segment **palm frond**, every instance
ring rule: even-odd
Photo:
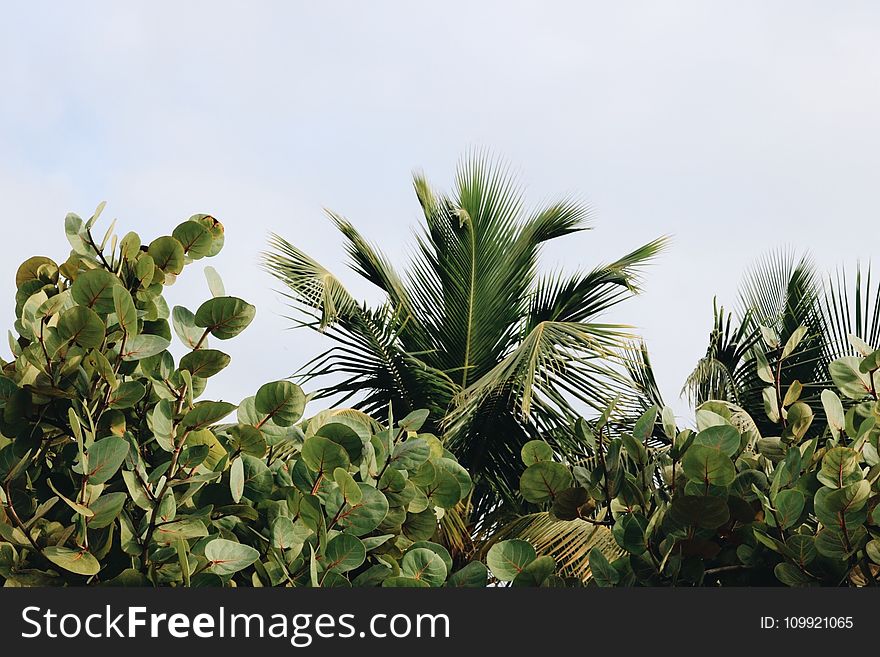
[[[694,406],[709,400],[721,400],[739,403],[740,390],[739,385],[744,365],[752,349],[760,338],[760,331],[750,323],[751,311],[745,311],[745,318],[734,326],[734,315],[717,305],[717,300],[713,300],[713,325],[706,354],[698,363],[688,378],[682,390]]]
[[[320,316],[320,327],[324,328],[336,321],[339,316],[346,317],[358,311],[358,304],[336,277],[319,263],[278,235],[271,234],[269,244],[273,251],[263,254],[263,268],[291,289],[294,300],[318,312]]]
[[[621,347],[631,336],[623,325],[544,321],[538,324],[522,341],[517,348],[477,381],[460,393],[455,400],[455,407],[447,418],[449,427],[454,426],[459,419],[466,416],[487,397],[504,390],[511,390],[518,400],[516,411],[524,418],[529,418],[535,405],[545,407],[560,399],[560,392],[573,393],[594,408],[609,400],[607,393],[595,386],[613,373],[604,360],[613,357],[615,349]]]
[[[315,398],[330,398],[381,418],[391,405],[397,413],[427,407],[431,413],[427,430],[437,432],[475,480],[472,507],[476,524],[492,513],[501,518],[526,510],[517,488],[523,467],[519,455],[522,444],[540,435],[565,452],[583,455],[584,449],[570,427],[583,410],[602,410],[613,397],[621,395],[621,408],[634,412],[646,406],[646,394],[656,394],[647,378],[636,383],[620,352],[632,337],[627,327],[599,322],[597,316],[639,290],[641,270],[665,246],[665,239],[655,240],[611,263],[575,276],[538,277],[538,260],[543,243],[589,227],[589,207],[568,197],[532,212],[524,211],[522,195],[507,167],[480,153],[465,158],[458,168],[451,193],[436,193],[421,174],[414,174],[413,185],[425,218],[409,266],[398,273],[384,254],[361,235],[345,217],[329,214],[344,236],[351,269],[383,290],[386,298],[377,308],[355,302],[338,280],[311,258],[276,235],[271,242],[272,252],[264,258],[265,267],[288,287],[291,301],[310,321],[300,323],[323,332],[334,344],[299,370],[304,381],[330,377],[333,382],[316,392]]]
[[[813,306],[821,291],[821,282],[814,264],[807,254],[799,257],[791,250],[781,249],[769,252],[758,260],[744,275],[739,292],[740,309],[739,314],[741,322],[749,317],[754,326],[762,325],[774,328],[782,334],[789,334],[799,326],[796,322],[815,311]]]
[[[578,322],[597,317],[638,291],[640,273],[642,268],[651,262],[665,247],[668,242],[664,237],[643,246],[611,264],[599,266],[587,274],[565,277],[559,274],[542,277],[537,283],[529,310],[526,331],[530,331],[537,323],[544,321]]]
[[[433,364],[458,379],[464,388],[496,364],[514,338],[521,314],[525,292],[531,281],[535,259],[534,253],[510,249],[520,228],[521,196],[506,168],[490,165],[484,157],[465,160],[458,169],[454,196],[440,199],[433,195],[422,204],[426,211],[426,229],[418,238],[418,248],[412,268],[413,282],[410,286],[420,315],[425,317],[435,337]],[[425,191],[426,184],[417,180],[416,187]]]
[[[556,560],[560,574],[577,578],[585,582],[590,580],[592,576],[589,564],[589,552],[596,547],[612,562],[626,553],[617,543],[608,527],[597,525],[581,520],[564,521],[556,519],[549,512],[540,512],[520,517],[500,528],[482,547],[484,554],[496,542],[515,538],[527,541],[532,544],[538,554],[551,556]]]
[[[870,265],[864,268],[859,264],[856,268],[854,279],[849,280],[845,269],[840,269],[825,282],[822,308],[826,330],[826,350],[829,361],[855,352],[849,341],[848,335],[855,335],[874,348],[880,347],[880,282],[872,288],[872,274]]]
[[[346,239],[346,250],[349,255],[352,269],[364,278],[378,287],[386,293],[394,304],[405,310],[411,311],[411,304],[401,278],[385,255],[376,247],[370,244],[348,220],[328,209],[327,214]]]
[[[622,360],[635,389],[640,392],[645,401],[644,406],[645,410],[652,405],[663,408],[665,403],[657,381],[647,346],[643,339],[626,346],[622,353]]]

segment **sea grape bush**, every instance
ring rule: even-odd
[[[254,320],[255,307],[227,294],[215,270],[205,268],[212,297],[194,310],[168,307],[162,293],[191,262],[218,254],[225,238],[222,225],[210,215],[198,214],[146,245],[134,232],[118,239],[111,228],[99,242],[92,233],[102,207],[88,220],[69,214],[64,225],[72,251],[62,264],[41,256],[26,260],[17,271],[15,334],[10,333],[11,362],[0,362],[0,580],[7,586],[106,584],[189,586],[483,586],[489,577],[485,566],[474,562],[456,570],[448,552],[433,539],[443,512],[469,496],[470,477],[435,436],[418,432],[428,413],[420,410],[385,428],[356,410],[325,411],[303,422],[306,396],[288,380],[268,383],[239,405],[201,399],[208,379],[229,366],[230,357],[212,345],[238,336]],[[188,352],[176,362],[169,350],[174,333]]]
[[[257,562],[252,584],[336,587],[380,585],[390,587],[486,586],[488,573],[484,565],[476,561],[456,570],[450,552],[435,540],[441,515],[467,497],[472,487],[471,478],[433,434],[418,433],[429,413],[417,410],[396,423],[390,418],[386,429],[356,410],[323,411],[303,425],[303,441],[285,467],[266,466],[266,492],[253,494],[260,517],[253,519],[269,540],[271,559]]]
[[[778,435],[761,436],[752,418],[731,402],[706,402],[696,411],[697,430],[678,430],[671,409],[649,408],[630,433],[612,431],[613,406],[594,422],[578,421],[575,429],[591,447],[592,457],[578,462],[562,462],[548,443],[533,440],[521,450],[527,468],[521,478],[521,493],[527,501],[545,504],[558,519],[579,519],[609,528],[625,556],[609,560],[598,548],[590,552],[591,579],[600,586],[662,585],[876,585],[880,572],[880,481],[878,376],[880,352],[851,335],[855,355],[835,360],[830,369],[838,393],[827,388],[821,395],[824,418],[817,421],[810,406],[798,401],[805,386],[796,381],[783,389],[778,373],[807,331],[800,329],[783,345],[772,329],[762,331],[767,355],[758,359],[759,376],[768,384],[764,396],[766,414]],[[669,441],[662,447],[648,445],[657,423]]]

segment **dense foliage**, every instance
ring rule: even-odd
[[[88,222],[69,214],[65,229],[73,251],[61,265],[44,256],[30,258],[18,268],[15,332],[9,343],[15,359],[3,363],[0,384],[0,580],[7,586],[86,584],[352,586],[482,586],[487,582],[487,568],[478,562],[457,569],[446,549],[432,541],[442,512],[470,494],[471,478],[433,434],[418,433],[428,411],[414,411],[396,423],[389,416],[387,429],[358,411],[326,411],[301,422],[306,400],[301,388],[287,381],[270,382],[239,404],[200,400],[208,379],[227,367],[231,358],[208,342],[229,340],[245,330],[255,316],[254,306],[226,294],[215,270],[205,268],[212,296],[193,312],[183,307],[168,308],[162,293],[191,262],[219,253],[224,237],[222,225],[209,215],[196,215],[147,245],[133,232],[118,240],[110,229],[99,243],[91,233],[101,208]],[[176,362],[169,350],[173,329],[187,353]],[[236,410],[236,422],[219,424]]]
[[[211,297],[193,310],[167,305],[162,294],[191,263],[220,253],[224,227],[210,215],[198,214],[147,244],[135,233],[96,240],[92,232],[102,207],[87,221],[69,214],[64,225],[72,251],[63,263],[38,255],[17,268],[12,360],[0,362],[0,579],[5,586],[109,584],[167,586],[416,587],[509,585],[526,586],[877,585],[880,574],[880,443],[880,311],[859,272],[851,304],[841,284],[819,287],[807,260],[771,259],[750,275],[738,318],[718,310],[709,348],[685,386],[697,402],[695,429],[681,429],[659,395],[645,346],[625,350],[623,328],[587,321],[631,292],[634,272],[660,245],[650,245],[612,265],[570,280],[533,278],[539,244],[576,229],[583,210],[571,204],[556,205],[523,222],[507,179],[477,163],[463,168],[455,197],[437,198],[419,178],[416,185],[429,224],[411,282],[404,283],[346,221],[337,218],[359,271],[387,291],[389,302],[375,312],[355,303],[329,273],[281,239],[272,267],[341,346],[319,357],[310,373],[347,371],[351,379],[319,392],[317,398],[366,390],[362,409],[328,409],[304,419],[307,397],[292,381],[268,382],[239,404],[201,399],[208,384],[232,359],[216,346],[248,329],[257,309],[227,292],[215,269],[204,267]],[[478,242],[482,253],[497,247],[493,265],[472,263],[473,290],[458,289],[467,272],[460,262]],[[602,407],[594,418],[575,420],[571,399]],[[462,293],[474,304],[460,327]],[[490,282],[517,274],[512,290]],[[488,334],[508,340],[498,352]],[[457,455],[477,472],[474,482]],[[450,540],[456,532],[476,545]]]
[[[809,336],[806,326],[800,326],[783,344],[774,330],[764,327],[761,340],[770,360],[760,362],[757,374],[766,384],[763,393],[766,421],[775,430],[763,435],[752,417],[732,402],[708,401],[697,409],[697,430],[678,430],[668,408],[659,417],[671,444],[653,449],[645,443],[659,412],[651,408],[631,432],[611,437],[605,431],[613,406],[594,423],[578,422],[576,429],[593,448],[593,457],[585,462],[560,461],[550,445],[537,440],[526,445],[521,455],[528,466],[521,479],[521,494],[529,501],[546,504],[559,520],[579,519],[608,529],[617,543],[618,553],[593,548],[589,556],[592,580],[601,585],[756,585],[780,582],[789,585],[876,585],[880,570],[880,484],[878,376],[880,352],[852,337],[860,356],[847,356],[831,362],[830,374],[845,402],[830,388],[820,393],[825,420],[817,422],[810,407],[799,399],[804,387],[798,380],[784,386],[776,374]]]

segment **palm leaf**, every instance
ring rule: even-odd
[[[499,529],[482,547],[481,552],[485,553],[495,542],[511,539],[519,539],[527,541],[532,544],[538,554],[552,556],[556,561],[560,574],[577,578],[585,582],[590,580],[592,576],[589,565],[589,552],[596,547],[611,561],[624,556],[625,552],[617,543],[608,527],[594,524],[581,520],[564,521],[556,519],[549,512],[539,512],[517,518]]]
[[[292,292],[292,300],[320,313],[320,325],[323,329],[341,317],[348,317],[358,311],[358,304],[341,283],[332,273],[310,257],[278,235],[273,234],[270,238],[270,247],[275,250],[264,255],[264,268],[288,287]]]
[[[835,275],[829,277],[825,284],[822,307],[826,330],[826,354],[829,361],[855,352],[849,341],[849,335],[855,335],[876,349],[880,342],[880,284],[873,288],[870,264],[863,270],[862,265],[857,265],[854,278],[849,282],[845,269],[838,270]]]
[[[490,514],[508,515],[525,510],[517,488],[522,468],[518,451],[527,440],[541,436],[574,455],[585,451],[569,427],[585,408],[601,411],[612,397],[622,396],[621,408],[644,409],[646,392],[632,379],[620,350],[633,338],[627,327],[600,322],[599,315],[638,291],[642,269],[665,245],[665,240],[654,241],[611,263],[582,274],[538,277],[539,252],[546,242],[589,227],[589,207],[568,197],[529,212],[508,168],[479,153],[461,162],[450,194],[436,193],[421,174],[414,175],[414,188],[425,219],[409,266],[398,273],[384,254],[343,217],[330,213],[330,217],[342,234],[352,270],[384,292],[384,302],[374,308],[355,302],[328,270],[279,237],[273,237],[263,264],[288,287],[291,303],[305,319],[298,324],[322,331],[334,343],[298,372],[304,381],[327,378],[328,383],[315,393],[315,398],[332,398],[336,404],[346,403],[381,419],[391,406],[397,414],[424,407],[432,411],[426,430],[437,432],[470,472],[475,482],[472,507],[477,524]]]

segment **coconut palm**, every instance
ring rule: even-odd
[[[773,350],[769,349],[762,338],[762,327],[773,329],[783,345],[800,325],[807,327],[807,333],[795,352],[776,373],[785,389],[796,379],[805,387],[800,399],[809,404],[817,416],[824,416],[819,394],[823,389],[832,386],[829,364],[840,357],[880,346],[880,287],[872,286],[870,268],[857,267],[854,278],[850,279],[844,270],[823,278],[808,256],[796,257],[792,252],[774,252],[765,257],[743,278],[737,312],[728,312],[715,306],[714,321],[706,354],[689,377],[683,390],[695,405],[708,400],[724,400],[740,406],[755,419],[761,432],[776,431],[778,427],[767,421],[763,406],[762,392],[769,384],[756,373],[759,359],[773,359]]]
[[[644,398],[635,390],[617,353],[632,337],[627,326],[601,321],[604,313],[638,291],[640,270],[663,248],[664,239],[653,240],[613,262],[580,273],[539,273],[539,254],[544,243],[590,227],[588,207],[569,198],[527,213],[522,197],[506,169],[482,156],[471,156],[459,166],[452,194],[434,192],[422,175],[414,175],[414,188],[425,218],[409,268],[400,274],[378,248],[368,242],[346,218],[328,213],[344,237],[352,270],[382,290],[384,301],[372,307],[355,299],[332,273],[284,238],[273,235],[264,266],[284,284],[298,323],[323,332],[335,343],[299,371],[305,380],[329,376],[333,382],[315,392],[317,397],[336,397],[337,404],[351,399],[357,408],[386,420],[390,408],[396,417],[418,408],[430,408],[434,430],[472,475],[476,486],[471,501],[476,518],[503,507],[509,513],[523,510],[518,484],[521,471],[520,448],[529,440],[542,435],[566,454],[577,454],[582,448],[570,428],[584,409],[602,409],[618,393],[633,407],[645,406]]]

